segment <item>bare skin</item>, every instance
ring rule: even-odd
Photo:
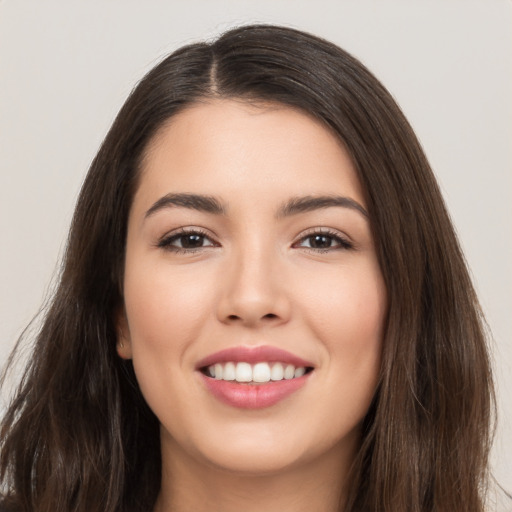
[[[154,512],[240,512],[267,512],[336,511],[345,499],[347,475],[359,446],[360,426],[375,392],[380,364],[383,326],[387,305],[386,291],[376,255],[361,185],[346,150],[327,129],[307,115],[280,105],[251,105],[235,100],[211,100],[188,108],[170,120],[150,143],[129,217],[124,282],[124,311],[118,315],[119,357],[131,358],[142,393],[160,422],[163,469],[161,492]],[[302,378],[300,388],[270,404],[222,400],[212,391],[213,381],[222,388],[227,381],[212,373],[215,365],[201,367],[201,361],[231,348],[253,349],[263,347],[280,350],[305,361],[305,375],[292,375],[289,379]],[[271,382],[232,384],[244,396],[248,386],[270,386]],[[269,358],[268,368],[277,363]]]
[[[180,458],[165,459],[164,464],[163,487],[154,512],[207,511],[237,512],[241,510],[248,512],[260,512],[264,510],[270,512],[310,512],[314,510],[325,512],[338,512],[344,501],[345,491],[339,484],[347,477],[348,468],[343,466],[352,459],[353,453],[342,459],[333,450],[333,457],[328,461],[324,460],[318,465],[313,463],[305,467],[269,475],[235,473],[212,467],[207,467],[194,461],[182,464]],[[318,479],[318,474],[325,475],[323,479]]]

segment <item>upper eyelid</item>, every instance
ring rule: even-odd
[[[161,240],[175,236],[191,234],[197,233],[206,237],[214,239],[219,238],[208,229],[197,226],[181,226],[164,234],[160,239]],[[298,240],[319,233],[324,235],[337,236],[341,238],[351,239],[348,235],[334,228],[318,226],[302,230],[299,234],[294,237],[294,240]]]
[[[182,234],[197,233],[209,237],[216,238],[217,236],[208,229],[198,226],[181,226],[168,232],[161,237],[161,239]],[[316,226],[303,230],[293,238],[298,239],[318,233],[334,236],[338,236],[342,238],[350,238],[349,236],[335,228],[330,228],[323,226]]]
[[[194,234],[198,234],[207,238],[216,245],[220,245],[218,237],[209,230],[205,228],[197,226],[181,226],[168,232],[159,238],[157,244],[160,244],[175,237],[179,237],[181,235]],[[338,238],[347,243],[354,245],[352,238],[346,234],[334,228],[317,226],[303,230],[293,238],[292,246],[302,241],[306,238],[316,234],[320,234]]]
[[[352,238],[345,233],[337,229],[325,227],[312,227],[314,228],[309,228],[300,232],[295,238],[296,241],[299,241],[307,237],[317,234],[327,235],[329,236],[336,237],[352,242]]]
[[[191,234],[197,234],[206,238],[212,242],[216,246],[220,245],[217,238],[204,228],[201,228],[197,226],[183,226],[170,231],[158,238],[155,245],[158,247],[161,247],[168,244],[171,240],[177,238]]]
[[[339,248],[334,247],[323,249],[318,249],[301,247],[298,245],[305,240],[317,234],[319,234],[337,239],[338,239],[341,247],[347,250],[350,249],[357,249],[357,246],[351,237],[340,231],[332,228],[322,227],[315,228],[312,228],[303,232],[295,238],[295,240],[292,244],[292,248],[300,248],[314,251],[327,252],[335,250],[339,250]]]
[[[216,239],[216,235],[211,232],[211,231],[206,229],[198,226],[181,226],[165,233],[160,239],[170,238],[176,236],[191,234],[199,234],[208,238]]]

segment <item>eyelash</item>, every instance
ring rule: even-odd
[[[340,250],[350,250],[354,249],[353,243],[336,231],[326,228],[314,228],[302,235],[298,241],[291,246],[294,247],[301,248],[300,244],[307,240],[317,236],[331,238],[337,245],[333,247],[329,247],[324,249],[310,247],[301,247],[303,248],[314,253],[325,253]]]
[[[214,241],[210,235],[204,231],[198,228],[181,228],[180,230],[162,238],[157,244],[157,247],[179,254],[189,254],[197,252],[209,247],[219,247],[218,243]],[[338,233],[326,228],[313,228],[310,232],[303,234],[299,240],[292,245],[293,248],[302,248],[314,253],[325,253],[338,250],[349,250],[354,249],[353,243],[349,241]],[[171,244],[176,241],[187,236],[195,236],[207,239],[212,243],[210,245],[193,248],[178,247]],[[300,245],[305,241],[316,236],[318,236],[332,239],[337,245],[333,247],[323,248],[305,247]]]
[[[180,230],[162,238],[157,244],[158,247],[178,254],[189,254],[197,252],[209,247],[218,247],[217,243],[213,241],[211,236],[207,233],[199,228],[181,228]],[[188,248],[173,246],[172,243],[187,236],[194,236],[194,235],[211,241],[212,245],[193,248]]]

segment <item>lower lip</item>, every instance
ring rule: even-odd
[[[259,409],[269,407],[278,403],[291,395],[300,389],[306,383],[310,373],[304,374],[304,376],[287,380],[276,381],[260,384],[243,384],[232,381],[217,380],[208,376],[201,374],[208,390],[218,399],[224,403],[231,406],[243,409]]]

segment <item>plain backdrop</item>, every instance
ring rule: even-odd
[[[280,0],[264,1],[224,0],[150,1],[110,0],[81,2],[70,0],[0,0],[0,364],[4,363],[19,334],[35,314],[55,278],[75,200],[87,168],[122,103],[138,79],[170,51],[183,44],[213,36],[233,26],[253,22],[272,22],[307,30],[335,42],[362,60],[392,92],[416,131],[439,180],[468,261],[494,338],[493,345],[499,397],[499,424],[493,457],[494,473],[504,486],[512,490],[512,217],[512,2],[508,0],[344,0]]]

